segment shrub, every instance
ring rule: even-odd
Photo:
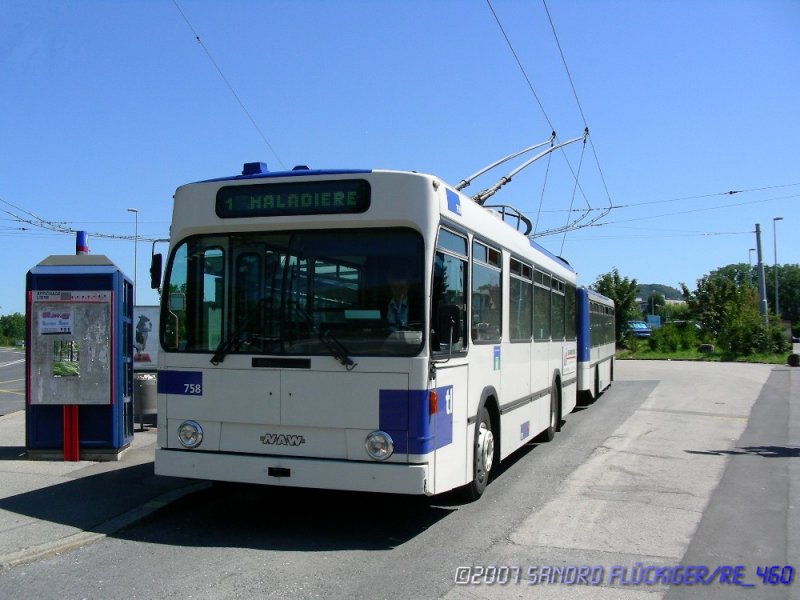
[[[633,333],[629,331],[625,334],[624,339],[624,346],[633,353],[637,353],[641,351],[642,344],[642,340],[636,337]]]
[[[653,331],[648,341],[651,350],[663,352],[677,352],[681,347],[681,334],[675,325],[667,324]]]

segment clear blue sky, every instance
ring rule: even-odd
[[[179,6],[264,136],[254,127],[173,1],[0,1],[0,209],[89,231],[91,253],[104,254],[133,276],[133,241],[101,238],[90,233],[133,236],[133,206],[139,210],[139,234],[149,239],[168,235],[172,192],[182,183],[238,173],[243,162],[266,161],[273,170],[304,163],[314,168],[386,168],[430,172],[453,184],[501,156],[547,138],[553,126],[562,140],[582,134],[584,123],[541,0],[491,0],[516,59],[486,0],[320,1],[178,1]],[[548,0],[548,6],[592,139],[581,160],[581,144],[575,144],[517,176],[492,200],[518,206],[547,230],[566,224],[569,208],[618,206],[592,227],[539,238],[539,243],[569,259],[586,285],[614,267],[640,283],[689,284],[719,266],[748,261],[755,223],[761,223],[765,262],[773,263],[773,217],[785,217],[777,223],[779,263],[800,262],[800,2],[793,0],[578,1]],[[1,315],[25,310],[25,273],[47,255],[74,253],[74,236],[31,227],[0,211]],[[150,243],[138,243],[139,304],[157,303],[147,283]],[[467,188],[478,192],[511,169],[514,163]],[[581,192],[573,193],[579,164]]]

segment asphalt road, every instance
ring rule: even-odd
[[[0,572],[0,597],[56,599],[75,598],[614,598],[800,598],[798,586],[762,584],[755,574],[760,565],[797,568],[798,522],[792,507],[798,505],[796,457],[800,415],[789,400],[800,397],[800,377],[784,366],[617,362],[617,381],[595,404],[571,414],[553,443],[528,446],[505,463],[480,502],[462,505],[452,494],[431,499],[307,490],[282,490],[253,486],[221,485],[192,495],[160,511],[152,520],[70,553]],[[716,580],[708,585],[634,583],[637,573],[651,578],[679,565],[701,565],[713,571],[720,567],[742,567],[740,581],[757,587],[744,589]],[[570,565],[603,570],[600,585],[528,584],[531,567]],[[486,566],[503,566],[512,579],[505,585],[489,584]],[[460,585],[465,573],[483,584]],[[512,580],[517,567],[521,581]]]
[[[0,348],[0,416],[24,409],[25,405],[25,355],[23,351]]]

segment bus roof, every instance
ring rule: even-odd
[[[602,294],[590,287],[580,286],[582,287],[577,288],[587,294],[587,297],[602,304],[605,304],[610,306],[614,306],[614,301],[606,296]]]
[[[204,183],[224,181],[250,180],[264,178],[293,177],[324,175],[355,174],[373,172],[369,169],[311,169],[304,165],[298,165],[287,171],[269,171],[267,167],[266,163],[258,162],[260,163],[244,163],[241,175],[221,177],[204,180],[193,183]]]
[[[198,181],[193,183],[208,183],[230,181],[244,181],[248,180],[329,175],[347,175],[380,172],[373,169],[312,169],[304,165],[295,166],[291,170],[275,171],[269,171],[266,163],[260,162],[244,163],[242,173],[238,175],[214,178]],[[545,255],[565,268],[569,272],[576,273],[575,269],[563,258],[552,253],[534,241],[529,239],[530,246],[539,252]],[[419,172],[399,171],[390,171],[412,173],[416,175],[425,175]],[[460,196],[464,196],[463,192],[453,190]],[[488,206],[485,210],[492,210]]]
[[[530,239],[530,244],[533,248],[542,253],[546,255],[552,259],[560,263],[568,270],[574,273],[577,273],[567,260],[563,258],[552,253],[534,241]]]

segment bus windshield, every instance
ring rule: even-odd
[[[423,342],[423,243],[421,235],[409,229],[349,229],[287,232],[215,234],[189,237],[174,248],[163,289],[168,296],[161,319],[161,344],[169,352],[214,353],[215,359],[226,354],[309,355],[332,354],[323,337],[335,339],[350,355],[409,356],[419,353]]]

